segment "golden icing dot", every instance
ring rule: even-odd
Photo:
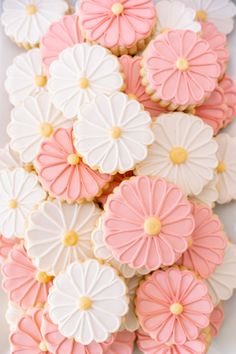
[[[184,71],[188,70],[189,66],[189,63],[187,59],[183,58],[179,58],[176,62],[176,65],[177,69],[181,70],[179,71]]]
[[[208,21],[207,20],[207,12],[204,10],[201,9],[197,11],[196,16],[197,20],[204,22]]]
[[[46,122],[44,122],[40,124],[39,128],[39,132],[41,136],[45,138],[49,138],[53,132],[53,127],[50,123]]]
[[[35,85],[39,87],[44,87],[46,85],[47,81],[47,77],[43,75],[36,75],[34,79]]]
[[[16,199],[11,199],[8,204],[10,205],[8,206],[12,209],[16,209],[18,205],[18,203]]]
[[[81,77],[79,80],[79,86],[81,89],[85,89],[89,87],[89,80],[85,77]]]
[[[129,100],[130,99],[132,99],[137,100],[137,96],[131,93],[128,93]]]
[[[186,162],[188,158],[188,153],[185,148],[179,147],[175,147],[177,148],[172,148],[169,155],[171,160],[174,164],[182,164]]]
[[[193,240],[191,237],[188,241],[188,247],[191,248],[193,244]]]
[[[92,306],[92,300],[88,297],[81,297],[78,302],[78,306],[81,311],[85,311],[89,310]]]
[[[144,230],[146,234],[151,236],[155,236],[159,234],[161,230],[161,223],[159,219],[155,217],[150,217],[146,219],[144,225]]]
[[[118,3],[114,3],[112,7],[112,10],[113,14],[117,16],[122,14],[123,10],[124,12],[124,7],[121,3],[117,2]]]
[[[74,166],[79,164],[80,160],[80,158],[78,154],[74,153],[70,154],[69,154],[67,158],[67,160],[68,164],[73,165],[74,165]]]
[[[41,341],[39,345],[39,347],[40,351],[45,352],[49,351],[48,350],[46,343],[47,342]]]
[[[63,241],[64,246],[70,247],[75,246],[77,245],[79,237],[77,233],[73,230],[68,231],[64,236]]]
[[[170,308],[170,312],[175,315],[179,315],[183,313],[184,310],[183,305],[182,305],[179,303],[175,303],[171,305]]]
[[[24,169],[28,172],[30,173],[31,172],[35,171],[34,167],[32,163],[27,163],[24,165]]]
[[[36,278],[38,282],[46,284],[46,283],[50,282],[53,278],[53,277],[49,275],[45,272],[38,272],[36,276]]]
[[[37,7],[35,5],[31,4],[30,4],[26,6],[26,11],[27,15],[34,15],[37,11]]]
[[[216,169],[217,173],[220,174],[226,171],[226,166],[224,162],[225,161],[220,161],[218,164],[217,168]]]
[[[116,139],[120,138],[120,137],[122,133],[122,129],[119,127],[115,127],[117,126],[113,127],[110,129],[110,134],[112,138],[112,139]]]
[[[160,32],[162,34],[166,33],[170,31],[170,28],[166,27],[165,27],[161,29]]]

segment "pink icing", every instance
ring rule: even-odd
[[[152,0],[103,0],[99,1],[95,0],[82,0],[80,3],[80,18],[82,26],[87,38],[100,44],[108,48],[122,47],[131,48],[136,45],[138,41],[148,38],[151,34],[156,21],[156,12]],[[123,12],[119,15],[115,15],[112,11],[112,7],[115,3],[119,3],[123,5]]]
[[[42,143],[38,154],[35,163],[38,174],[42,184],[47,191],[54,197],[68,201],[80,201],[84,199],[92,200],[111,179],[111,176],[106,174],[102,174],[97,171],[95,171],[81,161],[76,165],[70,165],[67,160],[67,159],[70,154],[77,154],[73,144],[72,129],[58,128],[48,140]]]
[[[133,354],[134,348],[134,342],[136,337],[134,333],[124,330],[123,331],[117,332],[115,335],[115,339],[107,349],[105,352],[105,354]]]
[[[73,46],[76,44],[84,42],[84,40],[79,24],[79,17],[75,15],[67,15],[58,21],[53,23],[49,28],[46,34],[42,37],[40,47],[41,52],[41,56],[45,71],[47,76],[49,75],[49,68],[52,62],[56,60],[61,52],[65,49]]]
[[[7,292],[10,301],[22,307],[24,310],[37,305],[46,303],[50,286],[52,285],[52,282],[50,281],[46,283],[41,283],[36,279],[37,273],[37,269],[36,269],[27,255],[25,248],[21,244],[11,250],[9,254],[8,260],[3,264],[2,269],[3,280],[2,285],[3,289]]]
[[[216,337],[217,336],[222,324],[224,320],[224,309],[222,305],[220,303],[219,305],[215,307],[211,315],[210,320],[211,335],[214,337]]]
[[[224,127],[225,127],[231,123],[233,119],[236,115],[236,86],[232,79],[226,74],[225,75],[219,84],[220,86],[224,91],[224,92],[226,103],[228,107],[227,117],[224,123]]]
[[[8,255],[12,248],[20,242],[20,239],[16,238],[7,239],[4,237],[0,235],[0,264],[1,266],[6,259],[7,259]]]
[[[217,60],[220,66],[221,73],[220,74],[220,78],[224,75],[226,68],[227,63],[229,59],[229,52],[227,46],[227,38],[225,34],[219,32],[214,24],[209,22],[203,22],[201,23],[202,29],[202,38],[208,41],[212,50],[216,53],[217,57]]]
[[[145,110],[149,112],[152,117],[155,118],[159,116],[160,114],[168,112],[166,108],[161,107],[160,104],[151,100],[149,95],[145,92],[145,88],[142,84],[142,79],[140,75],[141,65],[141,57],[137,56],[133,57],[126,55],[120,56],[120,62],[122,66],[122,70],[125,76],[125,82],[126,86],[125,89],[125,93],[129,95],[134,95],[137,99],[143,106]]]
[[[192,214],[192,206],[184,196],[180,188],[160,178],[150,178],[146,176],[135,177],[127,181],[123,181],[114,193],[108,197],[104,219],[104,239],[107,245],[111,250],[114,257],[122,263],[129,264],[135,268],[145,267],[150,270],[154,270],[158,268],[162,265],[172,265],[187,248],[187,242],[194,229],[194,220]],[[145,221],[153,217],[158,218],[161,224],[161,228],[159,233],[151,236],[147,234],[144,228]]]
[[[195,222],[195,229],[192,234],[191,239],[191,245],[178,261],[177,263],[195,271],[197,273],[203,278],[209,278],[219,264],[220,265],[223,261],[224,255],[227,244],[226,238],[223,231],[223,226],[219,218],[213,214],[212,209],[203,205],[198,205],[192,202],[193,208],[193,214]]]
[[[147,79],[151,87],[155,92],[154,96],[159,99],[172,103],[177,106],[186,106],[200,104],[204,98],[210,94],[216,87],[217,80],[220,74],[220,68],[217,62],[217,57],[206,40],[198,38],[198,36],[195,32],[188,30],[170,30],[170,31],[158,37],[149,44],[147,52],[145,56],[144,65]],[[178,69],[176,63],[181,58],[186,59],[188,63],[188,68],[184,71]]]
[[[136,306],[136,312],[139,318],[141,325],[145,332],[149,334],[152,338],[161,343],[165,343],[169,342],[177,345],[181,345],[188,341],[196,340],[199,336],[201,330],[205,328],[209,325],[210,315],[213,310],[213,306],[209,296],[207,286],[200,280],[195,277],[194,274],[187,270],[182,270],[175,268],[170,268],[165,271],[157,270],[146,280],[141,284],[137,291]],[[182,313],[175,314],[170,311],[173,304],[178,304],[182,305]]]

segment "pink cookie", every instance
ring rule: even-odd
[[[219,85],[224,91],[225,98],[228,109],[227,117],[224,123],[224,127],[228,126],[236,115],[236,86],[232,79],[226,74],[225,75],[221,81],[220,81]]]
[[[45,71],[46,75],[49,76],[49,68],[52,62],[58,59],[59,54],[65,49],[79,43],[83,43],[84,39],[79,25],[79,17],[75,15],[66,15],[61,19],[57,22],[54,22],[49,28],[46,34],[42,37],[40,46],[41,56]]]
[[[113,194],[108,197],[104,218],[104,239],[107,245],[111,250],[114,257],[122,263],[128,264],[135,268],[145,267],[149,270],[154,270],[163,265],[168,266],[173,264],[188,247],[188,240],[192,233],[195,226],[190,202],[185,198],[180,188],[160,178],[150,178],[146,176],[135,177],[127,181],[123,181]]]
[[[199,38],[195,32],[188,30],[170,30],[170,31],[158,37],[151,42],[144,54],[143,67],[141,73],[143,77],[143,83],[146,87],[146,91],[150,94],[153,100],[162,101],[170,109],[178,109],[183,110],[190,106],[200,105],[216,87],[217,81],[220,75],[220,67],[217,61],[217,57],[206,40]]]
[[[215,307],[211,315],[210,320],[210,325],[211,333],[212,337],[216,337],[218,334],[224,320],[224,309],[222,305],[220,303],[219,305]]]
[[[93,170],[85,164],[83,162],[77,153],[73,144],[72,129],[58,128],[48,140],[43,142],[35,162],[36,168],[41,182],[44,187],[53,197],[70,202],[76,201],[91,200],[100,193],[107,183],[111,180],[111,176],[106,174],[102,174],[97,171]]]
[[[105,354],[133,354],[134,350],[134,344],[136,336],[133,332],[130,332],[126,330],[122,330],[124,331],[118,331],[115,335],[115,339],[105,352]]]
[[[52,277],[43,272],[38,272],[27,255],[26,251],[23,245],[14,248],[10,251],[8,259],[3,265],[1,270],[2,270],[3,279],[2,286],[7,293],[10,301],[20,306],[25,310],[31,307],[41,304],[45,304],[47,300],[49,289],[52,284]]]
[[[209,278],[215,270],[217,266],[223,262],[227,241],[223,231],[223,226],[219,218],[213,214],[212,209],[203,205],[198,205],[192,202],[193,208],[193,214],[195,222],[195,228],[189,241],[189,247],[187,250],[178,261],[177,263],[193,270],[203,278]]]
[[[20,239],[15,238],[7,239],[4,237],[0,235],[0,267],[6,259],[7,259],[8,255],[12,248],[20,242]]]
[[[168,112],[166,108],[160,106],[158,102],[153,102],[150,97],[146,92],[144,87],[142,84],[142,78],[140,74],[141,66],[141,57],[137,56],[133,57],[127,55],[123,55],[120,59],[120,62],[122,66],[122,70],[125,76],[125,93],[131,98],[137,99],[143,106],[145,110],[149,112],[153,119],[154,118],[158,117],[160,114]]]
[[[202,29],[202,33],[201,37],[206,40],[207,40],[210,45],[211,49],[215,52],[217,56],[217,60],[220,66],[220,76],[221,78],[224,74],[226,70],[227,63],[229,59],[229,52],[227,46],[227,38],[225,34],[219,32],[214,24],[210,22],[203,22],[201,23]]]
[[[137,52],[137,50],[145,47],[145,41],[148,40],[152,33],[156,22],[156,12],[152,0],[104,0],[100,1],[96,0],[82,0],[80,3],[80,20],[87,39],[90,41],[95,42],[111,50],[118,55],[128,53],[133,54]]]
[[[169,342],[174,344],[181,345],[189,341],[195,340],[200,336],[200,331],[209,325],[211,312],[213,311],[213,306],[209,295],[207,286],[191,272],[187,270],[182,270],[175,268],[170,268],[165,271],[157,270],[146,280],[138,287],[136,302],[136,311],[141,325],[145,332],[149,334],[152,338],[161,343],[165,343]]]

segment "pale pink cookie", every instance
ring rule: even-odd
[[[195,228],[189,241],[189,247],[187,250],[177,262],[177,264],[182,265],[192,270],[198,274],[203,278],[209,278],[215,270],[217,266],[223,262],[227,241],[223,230],[223,226],[218,216],[213,214],[212,209],[204,205],[199,205],[193,202],[192,201],[193,210],[193,214],[195,222]]]
[[[233,80],[226,74],[225,75],[221,81],[220,81],[219,85],[224,91],[225,98],[228,109],[227,116],[224,123],[224,127],[228,126],[236,115],[236,86]]]
[[[79,25],[79,17],[76,15],[66,15],[61,19],[57,22],[53,22],[46,33],[41,40],[40,47],[42,62],[43,63],[46,75],[49,76],[49,68],[52,62],[58,59],[60,53],[65,49],[79,43],[83,43],[84,39]]]
[[[217,57],[217,62],[219,63],[220,67],[220,76],[221,78],[224,74],[226,70],[227,65],[229,58],[229,51],[227,47],[227,38],[225,34],[219,32],[214,24],[210,22],[201,22],[202,31],[201,33],[201,37],[206,40],[209,44],[211,49],[216,53]]]
[[[172,30],[160,36],[159,36],[150,43],[144,54],[144,58],[142,63],[143,67],[141,71],[143,78],[142,82],[146,87],[146,92],[151,95],[152,100],[159,101],[170,109],[176,109],[183,110],[189,107],[201,104],[210,94],[216,88],[217,80],[220,75],[220,68],[217,62],[217,57],[206,40],[199,38],[195,32],[188,30]]]
[[[195,226],[190,202],[185,198],[180,188],[160,178],[150,178],[146,176],[139,176],[123,182],[107,200],[103,226],[104,232],[104,239],[108,247],[112,252],[114,257],[122,263],[128,264],[134,268],[139,268],[144,267],[149,270],[154,270],[163,265],[168,266],[172,265],[188,247],[188,240],[192,233]]]
[[[41,328],[43,312],[43,308],[35,308],[30,310],[27,314],[23,315],[18,322],[16,330],[13,331],[10,336],[11,354],[52,354],[48,349],[46,342],[43,337],[41,332]]]
[[[166,343],[168,342],[179,345],[183,344],[187,341],[191,341],[198,338],[201,330],[205,328],[209,325],[211,312],[213,311],[213,306],[209,295],[207,286],[191,272],[187,270],[181,270],[177,268],[170,268],[165,271],[161,270],[155,271],[150,277],[141,284],[137,291],[136,306],[136,311],[141,325],[144,331],[149,334],[152,338],[161,343]]]
[[[58,128],[47,141],[43,142],[36,158],[35,165],[41,182],[43,186],[53,197],[70,202],[76,201],[91,200],[100,193],[107,183],[111,180],[111,176],[107,174],[102,174],[97,171],[93,170],[82,161],[77,153],[73,144],[72,129]]]
[[[49,289],[51,286],[53,277],[50,276],[43,272],[37,272],[37,270],[32,263],[26,252],[25,247],[21,245],[12,249],[9,254],[8,259],[3,265],[1,270],[3,277],[2,287],[7,293],[10,301],[22,307],[24,310],[37,305],[45,304],[47,300]]]
[[[140,74],[141,66],[141,62],[142,58],[139,56],[133,57],[126,55],[124,55],[119,59],[122,66],[122,70],[125,76],[125,93],[132,99],[137,99],[143,106],[145,110],[149,112],[153,119],[154,118],[158,117],[160,114],[168,112],[166,108],[162,107],[159,103],[151,101],[150,95],[147,94],[143,85],[142,84],[142,78]]]
[[[222,305],[220,304],[216,306],[213,311],[210,318],[210,328],[212,337],[216,337],[218,334],[224,320],[224,309]]]
[[[20,240],[16,238],[12,238],[8,239],[0,235],[0,267],[6,259],[7,259],[8,255],[12,248],[20,242]]]
[[[143,354],[206,354],[206,346],[205,342],[202,338],[198,338],[195,340],[187,341],[183,344],[177,345],[179,344],[172,344],[171,342],[163,343],[158,342],[147,334],[140,328],[137,333],[138,340],[137,341],[137,347],[141,350]]]
[[[134,55],[139,49],[143,49],[150,38],[156,23],[156,12],[152,0],[104,0],[100,1],[94,0],[82,0],[80,3],[80,19],[82,27],[85,32],[86,39],[90,41],[95,42],[109,49],[115,54],[120,55],[129,53]]]
[[[105,354],[133,354],[134,352],[134,344],[136,336],[134,333],[124,330],[122,331],[118,331],[115,335],[115,339],[108,348],[105,352]]]

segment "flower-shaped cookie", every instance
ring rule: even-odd
[[[12,171],[6,169],[0,171],[0,231],[4,237],[8,238],[17,237],[22,238],[25,230],[25,220],[28,216],[30,212],[35,206],[46,198],[46,194],[38,182],[37,176],[34,174],[26,172],[23,168],[18,168]]]
[[[131,54],[135,54],[138,49],[144,49],[145,45],[152,33],[156,22],[156,15],[155,8],[151,0],[108,0],[104,1],[90,0],[82,0],[80,3],[80,12],[79,10],[81,24],[86,36],[89,41],[96,42],[109,49],[117,55],[130,53]]]
[[[99,95],[93,100],[91,104],[83,105],[80,109],[78,121],[74,125],[75,148],[91,168],[97,168],[103,173],[116,174],[117,172],[124,173],[133,169],[135,164],[146,158],[148,151],[147,146],[153,142],[153,134],[151,128],[151,118],[149,114],[143,110],[140,104],[135,100],[129,100],[127,95],[118,92],[110,96],[104,95]]]
[[[91,200],[98,195],[111,179],[111,176],[106,174],[102,174],[97,171],[93,170],[82,161],[76,151],[73,142],[72,129],[65,129],[61,128],[56,130],[48,140],[43,142],[42,143],[35,161],[35,165],[41,182],[44,188],[48,191],[50,195],[57,198],[68,202],[77,201]]]
[[[52,135],[53,131],[59,127],[72,127],[72,120],[65,118],[61,112],[55,108],[51,101],[51,98],[48,92],[44,92],[34,97],[27,97],[22,104],[14,108],[11,113],[11,121],[7,128],[8,135],[10,136],[10,145],[12,149],[19,152],[21,160],[26,163],[34,162],[34,160],[39,150],[41,143]]]
[[[60,53],[65,49],[73,46],[79,43],[85,42],[79,25],[79,17],[76,15],[66,15],[61,19],[57,22],[53,22],[46,33],[42,38],[40,44],[40,48],[42,60],[45,70],[46,74],[49,75],[49,68],[52,62],[58,59]]]
[[[16,151],[12,150],[9,143],[5,145],[5,147],[0,149],[0,170],[3,169],[10,169],[12,170],[18,167],[22,167],[22,162],[20,159],[19,155]]]
[[[28,254],[33,260],[39,270],[52,274],[57,274],[66,269],[69,264],[76,261],[80,262],[93,257],[91,238],[91,234],[101,213],[100,209],[93,203],[73,204],[71,205],[57,201],[46,201],[40,205],[38,209],[32,213],[29,217],[28,225],[26,229],[25,236],[26,245]],[[42,225],[42,220],[44,221]]]
[[[18,244],[19,243],[19,239],[15,238],[12,238],[8,239],[0,235],[0,267],[8,257],[8,255],[14,246]]]
[[[224,123],[224,127],[225,127],[231,123],[233,119],[236,115],[236,86],[232,79],[231,79],[226,73],[221,81],[220,80],[219,86],[224,90],[224,94],[227,106],[228,106],[228,111],[227,116]]]
[[[232,199],[236,199],[236,190],[235,186],[236,180],[236,163],[235,159],[236,143],[236,138],[230,136],[226,134],[220,134],[215,138],[219,146],[217,153],[218,165],[216,170],[217,172],[217,187],[219,194],[217,202],[221,204],[227,203],[231,201]]]
[[[52,284],[52,277],[43,272],[38,272],[36,268],[33,265],[25,250],[24,246],[19,246],[14,248],[10,251],[8,259],[3,265],[1,270],[3,277],[3,281],[2,285],[4,290],[7,292],[10,301],[22,307],[24,310],[35,306],[45,304],[47,300],[49,289]]]
[[[151,42],[144,55],[143,66],[141,73],[143,77],[143,83],[146,87],[146,91],[150,94],[153,100],[160,100],[171,109],[179,108],[181,111],[188,107],[201,104],[206,97],[216,88],[216,84],[220,74],[220,68],[217,62],[217,56],[210,47],[209,43],[205,40],[198,37],[197,33],[190,30],[171,30],[161,36],[159,36]]]
[[[119,90],[123,87],[123,77],[121,73],[118,59],[101,46],[95,45],[92,46],[86,43],[82,43],[66,49],[60,54],[58,59],[52,63],[49,70],[50,78],[48,82],[48,88],[52,96],[52,100],[57,108],[61,110],[67,118],[73,118],[78,114],[81,104],[86,103],[90,103],[96,95],[104,93],[111,94]]]
[[[216,306],[213,311],[210,318],[210,325],[211,333],[212,337],[216,337],[217,336],[222,324],[224,320],[224,309],[222,305],[220,304]]]
[[[149,150],[147,158],[137,165],[135,172],[138,175],[160,176],[178,185],[183,190],[186,195],[197,195],[202,192],[203,188],[214,178],[214,170],[217,165],[216,151],[218,147],[217,143],[213,139],[213,131],[211,127],[205,124],[201,119],[194,116],[179,112],[175,113],[164,114],[157,119],[153,125],[153,129],[155,140]]]
[[[213,179],[204,187],[201,193],[191,198],[193,200],[199,204],[204,204],[211,208],[213,208],[214,207],[219,195],[217,188],[217,175],[215,174]]]
[[[11,332],[15,330],[17,326],[17,324],[20,319],[27,311],[25,311],[18,305],[8,302],[8,306],[5,314],[5,318]]]
[[[49,309],[49,315],[53,322],[58,325],[60,333],[66,337],[73,338],[82,344],[86,345],[90,344],[94,340],[99,343],[106,341],[110,335],[118,330],[121,324],[121,319],[128,313],[128,299],[126,296],[126,287],[124,282],[116,273],[114,269],[109,266],[103,265],[93,259],[80,264],[76,263],[71,264],[64,273],[62,273],[55,278],[53,287],[48,297]]]
[[[152,338],[161,343],[165,343],[169,342],[175,344],[180,345],[198,338],[201,330],[205,328],[209,325],[210,315],[213,310],[213,306],[209,296],[207,286],[201,280],[197,279],[193,273],[187,270],[180,270],[175,268],[171,268],[165,271],[157,270],[145,281],[138,287],[136,302],[136,312],[142,327]]]
[[[12,1],[3,1],[3,13],[1,18],[3,26],[5,27],[5,33],[17,43],[27,48],[33,47],[39,44],[41,38],[47,30],[51,23],[56,21],[68,11],[68,5],[66,1],[62,0],[26,0]]]
[[[135,268],[144,267],[149,270],[154,270],[163,265],[168,266],[172,265],[188,247],[188,239],[191,235],[195,227],[191,205],[184,196],[182,191],[176,186],[167,182],[163,179],[159,178],[150,178],[146,176],[141,176],[122,182],[115,192],[108,199],[104,216],[104,222],[103,226],[105,242],[112,252],[114,257],[122,263],[129,264]]]
[[[6,90],[9,95],[9,99],[12,104],[16,106],[23,102],[23,100],[29,96],[34,96],[40,93],[45,91],[47,87],[47,79],[44,73],[42,66],[40,54],[40,50],[36,48],[24,53],[19,55],[14,58],[13,63],[7,70],[7,78],[5,82],[5,86]]]
[[[177,263],[191,269],[203,278],[209,278],[217,267],[219,265],[223,262],[225,249],[227,245],[227,241],[223,231],[223,226],[219,218],[213,214],[212,209],[206,206],[192,203],[193,209],[193,214],[195,222],[195,228],[189,241],[189,247],[187,250],[178,261]]]

